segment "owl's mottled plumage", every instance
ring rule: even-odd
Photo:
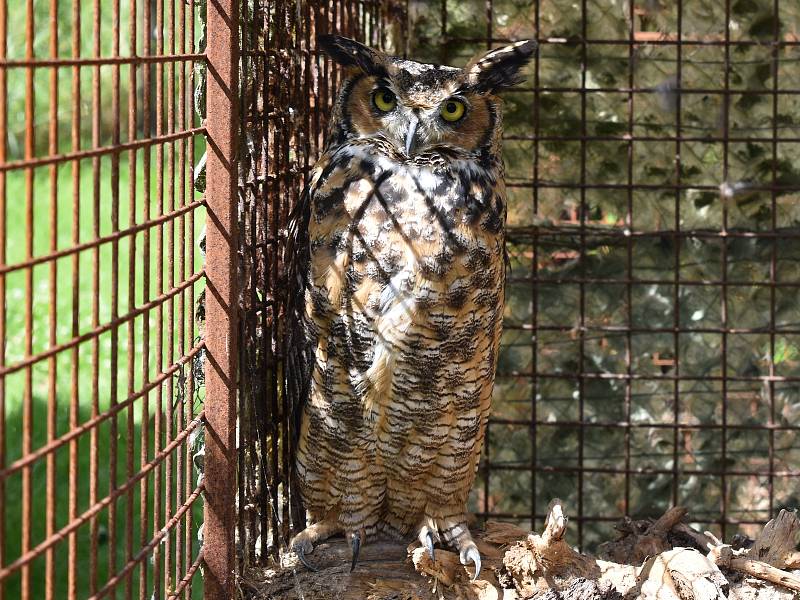
[[[292,216],[289,232],[290,284],[287,389],[297,408],[296,480],[314,524],[296,536],[292,545],[302,553],[310,552],[314,543],[341,531],[352,539],[356,556],[360,542],[381,533],[404,537],[412,532],[431,548],[434,541],[443,541],[461,552],[462,562],[481,562],[466,524],[466,502],[476,472],[489,411],[501,330],[504,299],[504,235],[506,197],[500,153],[501,114],[496,92],[518,82],[518,70],[530,57],[536,44],[525,41],[491,52],[461,69],[397,59],[342,37],[320,37],[320,46],[347,71],[334,111],[326,150],[314,168],[304,198]]]

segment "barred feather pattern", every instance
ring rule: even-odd
[[[426,523],[451,543],[465,531],[466,503],[476,473],[490,406],[503,315],[505,194],[501,163],[495,154],[476,155],[456,147],[443,147],[408,158],[399,156],[392,144],[374,137],[367,140],[353,139],[328,150],[314,168],[304,205],[295,214],[293,239],[300,237],[296,229],[307,228],[300,252],[306,254],[291,282],[298,287],[294,312],[301,335],[293,355],[301,380],[295,387],[300,411],[295,476],[311,518],[333,524],[337,530],[402,536]]]

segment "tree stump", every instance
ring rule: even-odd
[[[635,600],[790,600],[800,593],[800,572],[791,572],[799,563],[796,547],[800,524],[794,513],[783,511],[767,525],[749,549],[737,549],[716,539],[712,534],[698,532],[682,522],[687,510],[676,506],[657,519],[634,521],[626,517],[618,524],[619,538],[601,545],[602,558],[576,552],[565,540],[568,518],[561,501],[552,500],[542,534],[530,533],[508,523],[487,522],[484,531],[473,531],[484,562],[479,580],[471,582],[472,568],[465,568],[453,552],[437,548],[435,562],[417,542],[407,546],[389,542],[373,542],[362,547],[360,560],[354,572],[350,573],[350,549],[344,540],[332,540],[317,547],[309,558],[320,568],[319,572],[308,571],[291,552],[282,556],[280,563],[267,568],[249,569],[239,582],[241,596],[249,600]]]

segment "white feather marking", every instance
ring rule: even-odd
[[[425,191],[431,192],[436,189],[437,186],[441,180],[441,177],[436,176],[431,170],[423,168],[419,170],[416,177],[419,185]]]
[[[414,274],[418,269],[413,253],[409,252],[404,268],[393,276],[380,294],[379,314],[374,322],[377,340],[375,344],[372,363],[365,374],[361,391],[364,398],[365,410],[375,422],[380,419],[381,407],[386,405],[390,400],[393,374],[398,342],[405,338],[412,324],[416,306],[415,300],[409,293],[414,280]]]

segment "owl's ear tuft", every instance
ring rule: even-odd
[[[477,57],[470,62],[465,69],[468,85],[474,90],[480,93],[494,93],[521,83],[525,79],[519,73],[520,69],[526,65],[536,51],[537,43],[533,40],[524,40],[504,47],[493,49],[484,55]]]
[[[367,74],[386,75],[386,57],[380,52],[356,41],[342,36],[325,34],[317,36],[317,43],[320,49],[328,55],[333,61],[342,66],[356,68]]]

